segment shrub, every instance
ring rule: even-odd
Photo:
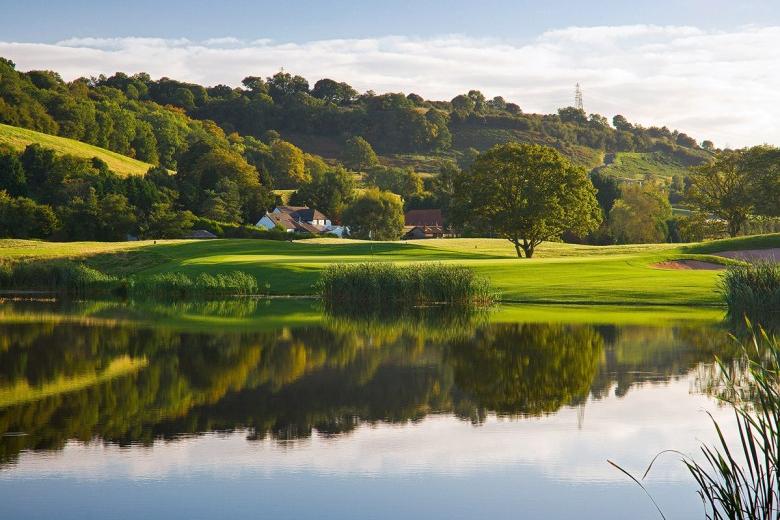
[[[185,298],[197,296],[204,297],[250,295],[259,294],[259,285],[255,277],[240,271],[225,273],[218,273],[214,275],[203,273],[193,276],[182,273],[165,273],[133,279],[130,292],[134,296],[151,296],[169,298]]]

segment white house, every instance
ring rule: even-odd
[[[284,206],[277,206],[272,212],[268,212],[258,221],[256,225],[270,230],[278,226],[282,227],[288,232],[306,232],[314,234],[332,234],[340,237],[345,235],[348,231],[342,226],[334,226],[329,218],[325,215],[317,210],[306,207]]]

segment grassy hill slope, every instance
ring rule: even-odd
[[[50,148],[61,154],[68,154],[89,159],[96,157],[104,161],[112,171],[120,175],[144,175],[153,165],[95,146],[71,139],[42,133],[35,131],[3,124],[0,124],[0,145],[7,145],[13,149],[21,151],[29,144],[37,143],[46,148]]]
[[[597,247],[547,242],[538,249],[538,257],[531,260],[517,260],[510,242],[496,239],[459,239],[377,243],[349,240],[317,239],[290,243],[258,240],[169,241],[121,243],[72,243],[64,244],[0,239],[0,257],[13,261],[34,258],[78,258],[106,273],[144,275],[169,272],[208,273],[242,270],[253,274],[263,283],[268,283],[272,294],[310,295],[322,269],[335,262],[388,261],[404,264],[432,261],[465,265],[490,278],[504,301],[546,303],[698,305],[718,305],[720,301],[717,291],[718,272],[705,270],[672,270],[655,267],[658,262],[678,258],[691,258],[713,261],[707,254],[715,251],[780,246],[780,234],[696,245],[680,246],[667,244]]]
[[[689,173],[689,165],[669,154],[661,152],[640,153],[636,152],[619,152],[605,157],[605,166],[601,167],[600,171],[620,179],[629,180],[642,180],[647,174],[657,178],[662,178],[668,182],[674,175],[685,176]],[[702,155],[702,159],[706,156]]]

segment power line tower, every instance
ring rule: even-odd
[[[579,110],[584,112],[583,97],[581,88],[579,83],[576,84],[575,95],[575,108]]]

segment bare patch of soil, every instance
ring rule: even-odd
[[[663,269],[678,270],[720,270],[725,269],[725,266],[714,263],[695,260],[674,260],[672,261],[666,261],[654,264],[652,267]]]

